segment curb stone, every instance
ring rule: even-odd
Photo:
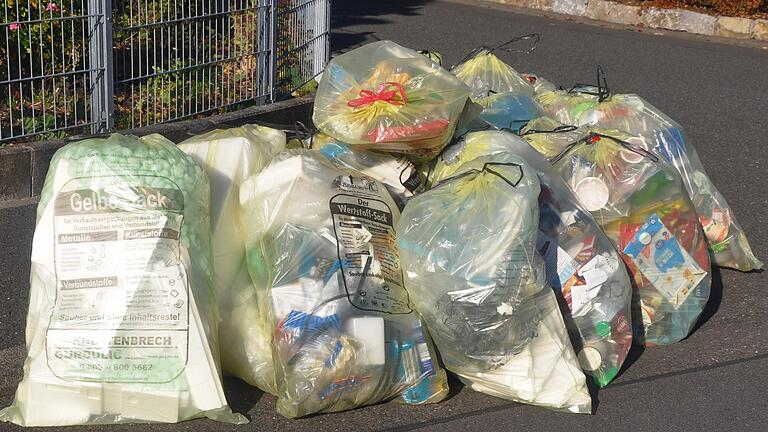
[[[617,23],[627,25],[635,25],[639,24],[640,6],[627,5],[608,1],[593,1],[588,2],[587,8],[585,12],[584,17],[597,20]]]
[[[647,27],[682,31],[699,34],[708,35],[714,35],[717,24],[717,18],[713,16],[680,9],[671,9],[649,8],[641,11],[640,22]]]
[[[671,9],[651,7],[645,8],[638,6],[627,5],[607,0],[486,0],[492,2],[533,9],[552,12],[619,24],[640,26],[670,30],[713,36],[720,36],[741,39],[755,39],[768,42],[768,20],[709,15],[684,9]]]
[[[729,17],[721,17],[717,22],[716,34],[719,36],[734,37],[740,37],[741,34],[746,34],[751,35],[751,30],[755,20],[745,18]]]
[[[590,1],[588,0],[553,0],[552,9],[553,12],[570,15],[584,16],[585,12]]]
[[[753,37],[758,40],[764,41],[768,41],[768,20],[763,19],[754,20],[753,31]]]
[[[509,4],[508,5],[545,11],[553,11],[553,4],[554,0],[490,0],[499,3]]]

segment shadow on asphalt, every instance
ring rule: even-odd
[[[444,400],[445,401],[449,400],[459,394],[465,386],[463,382],[454,374],[446,370],[448,377],[448,382],[449,390],[448,394]]]
[[[433,0],[398,0],[376,1],[342,0],[335,0],[332,5],[331,34],[331,52],[346,51],[372,41],[379,40],[372,31],[357,32],[350,30],[345,30],[349,27],[361,25],[381,25],[391,23],[388,19],[382,18],[383,15],[389,15],[412,16],[419,15],[418,10],[424,5]]]
[[[723,286],[721,274],[721,268],[712,266],[711,273],[712,281],[711,279],[710,297],[697,322],[689,334],[689,336],[695,332],[715,315],[719,309],[722,301],[723,291]]]
[[[234,412],[241,413],[250,419],[250,415],[248,414],[251,410],[259,401],[264,394],[263,392],[239,379],[229,376],[225,376],[223,385],[226,399],[230,407]]]

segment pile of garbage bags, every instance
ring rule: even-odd
[[[705,172],[695,150],[679,125],[637,95],[611,93],[600,70],[597,85],[576,85],[567,91],[534,74],[520,74],[497,55],[515,44],[539,38],[531,34],[494,47],[479,47],[447,71],[437,53],[413,51],[389,41],[374,42],[332,59],[317,85],[312,128],[249,125],[206,132],[176,145],[161,136],[94,138],[66,145],[53,158],[40,200],[32,252],[26,363],[13,405],[0,412],[0,419],[27,426],[180,421],[201,417],[237,424],[247,420],[229,409],[222,387],[223,372],[277,397],[276,412],[291,418],[341,411],[392,400],[412,405],[441,402],[449,393],[447,370],[473,390],[507,399],[573,413],[592,413],[589,386],[606,387],[619,375],[633,343],[648,346],[672,344],[689,336],[708,302],[713,264],[745,271],[762,268],[732,210]]]

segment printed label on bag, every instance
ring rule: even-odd
[[[679,243],[675,237],[662,222],[657,214],[653,214],[637,231],[632,239],[624,249],[624,253],[628,255],[646,279],[676,308],[683,303],[706,274]]]
[[[57,284],[56,298],[46,338],[46,347],[49,367],[56,376],[66,380],[113,382],[169,382],[180,374],[186,366],[189,318],[189,295],[185,261],[180,244],[184,205],[183,194],[173,182],[164,177],[132,177],[130,186],[120,179],[101,177],[71,180],[57,194],[54,201],[55,265]]]
[[[399,262],[399,256],[396,245],[392,211],[387,204],[382,201],[368,197],[339,194],[330,199],[330,209],[334,224],[334,234],[337,241],[338,255],[341,264],[343,279],[348,298],[352,305],[360,309],[395,314],[406,314],[411,312],[408,296],[403,284],[402,271]]]

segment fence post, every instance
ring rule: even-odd
[[[91,115],[91,134],[107,132],[114,127],[113,94],[114,85],[113,78],[112,50],[113,46],[111,0],[88,0],[88,21],[89,25],[88,58],[90,73],[90,83],[91,93],[90,97]]]
[[[324,60],[319,67],[321,69],[316,73],[324,72],[326,65],[330,61],[331,57],[330,49],[331,29],[332,0],[327,0],[326,5],[326,21],[324,30],[327,36],[324,38],[325,44],[324,51],[325,53]]]
[[[271,37],[269,84],[270,89],[269,102],[271,103],[275,102],[277,70],[277,63],[276,59],[278,54],[277,49],[277,35],[278,19],[277,0],[270,0],[271,18],[271,24],[270,39]]]
[[[114,127],[114,72],[113,51],[114,47],[113,42],[113,25],[112,0],[102,0],[104,5],[104,35],[102,48],[103,48],[104,73],[103,77],[104,101],[104,117],[106,131],[111,131]]]

